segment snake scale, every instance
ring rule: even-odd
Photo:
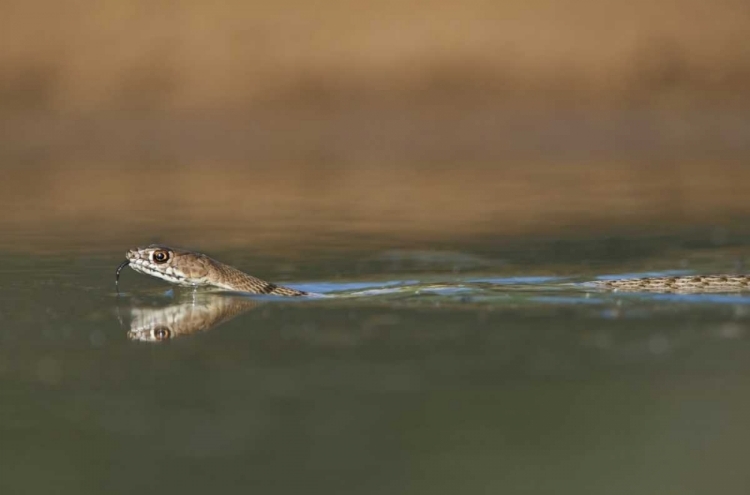
[[[235,268],[213,259],[204,254],[160,245],[150,245],[129,250],[126,254],[126,261],[119,265],[116,272],[116,285],[119,280],[119,274],[123,267],[128,265],[137,272],[156,277],[174,284],[196,288],[201,287],[254,294],[263,294],[279,296],[305,296],[311,294],[296,289],[279,286],[247,274]],[[686,293],[709,292],[731,292],[750,291],[750,275],[700,275],[696,276],[656,277],[603,280],[580,284],[585,287],[622,292],[682,292]]]
[[[671,292],[690,293],[713,292],[737,292],[750,290],[750,276],[744,275],[697,275],[693,276],[655,277],[608,280],[593,282],[594,287],[621,292]]]

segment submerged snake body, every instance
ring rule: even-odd
[[[283,296],[303,296],[309,294],[295,289],[279,286],[252,276],[200,253],[158,245],[152,245],[147,247],[140,247],[129,250],[126,254],[126,261],[118,267],[117,275],[122,268],[127,265],[138,272],[159,278],[174,284],[192,287],[205,287],[230,291]]]

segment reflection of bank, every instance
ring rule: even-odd
[[[134,307],[130,309],[130,329],[127,335],[130,340],[153,342],[158,342],[181,336],[209,330],[220,324],[233,318],[257,306],[258,302],[247,299],[215,294],[203,294],[192,297],[187,301],[180,301],[164,307],[153,308],[149,307],[142,308]]]

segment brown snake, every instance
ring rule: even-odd
[[[311,294],[296,289],[278,286],[247,274],[235,268],[215,260],[201,253],[159,245],[130,249],[126,254],[126,261],[119,265],[116,272],[116,285],[122,268],[128,265],[138,272],[156,277],[177,285],[193,287],[201,287],[254,294],[263,294],[283,296],[303,296]],[[697,276],[654,277],[622,279],[588,282],[581,286],[618,292],[670,292],[675,293],[730,292],[750,291],[750,275],[699,275]]]
[[[118,284],[120,271],[128,265],[137,272],[156,277],[177,285],[192,287],[205,287],[230,291],[283,296],[303,296],[309,293],[273,284],[252,276],[200,253],[158,245],[150,245],[129,250],[126,254],[126,261],[119,265],[116,272],[116,285]]]

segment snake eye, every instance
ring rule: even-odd
[[[164,263],[168,261],[170,256],[168,251],[164,250],[158,250],[153,253],[153,261],[157,263]]]
[[[161,341],[169,339],[171,334],[170,330],[166,327],[158,327],[153,330],[153,336],[157,341]]]

